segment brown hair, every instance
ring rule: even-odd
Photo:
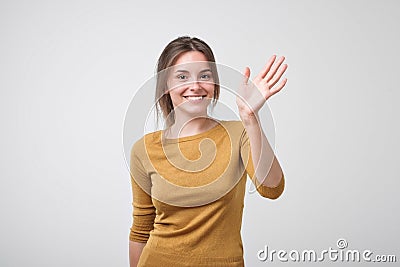
[[[204,54],[207,59],[207,61],[215,63],[214,55],[211,48],[202,40],[195,37],[183,36],[173,40],[165,47],[158,60],[157,67],[157,81],[155,99],[156,103],[157,121],[161,112],[164,119],[167,119],[167,126],[174,124],[174,116],[168,116],[174,109],[172,101],[169,94],[165,94],[167,87],[167,78],[168,74],[164,70],[174,65],[180,55],[183,53],[191,51],[198,51]],[[215,105],[218,99],[220,91],[219,78],[215,64],[210,64],[210,66],[214,79],[215,86],[213,100],[213,105]]]

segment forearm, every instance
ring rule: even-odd
[[[281,167],[268,141],[256,116],[249,116],[247,117],[242,117],[242,121],[245,127],[250,143],[251,151],[251,155],[255,170],[255,175],[258,181],[264,185],[269,187],[273,187],[277,186],[280,182],[283,174]]]
[[[133,241],[129,241],[129,257],[130,267],[136,267],[137,265],[143,249],[146,244],[146,243],[135,242]]]

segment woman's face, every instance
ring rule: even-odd
[[[213,98],[215,85],[211,69],[204,54],[198,51],[189,51],[191,52],[186,52],[179,56],[175,64],[171,69],[167,85],[169,94],[171,98],[175,111],[188,113],[192,115],[199,114],[203,115],[206,114],[207,108]]]

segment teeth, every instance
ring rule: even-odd
[[[186,98],[190,100],[200,100],[204,97],[200,96],[187,96]]]

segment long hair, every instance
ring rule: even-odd
[[[211,48],[202,40],[195,37],[183,36],[173,40],[165,47],[158,60],[157,67],[157,81],[155,97],[157,117],[157,123],[161,112],[163,117],[166,121],[166,125],[169,126],[175,123],[174,116],[168,116],[174,109],[170,95],[165,93],[167,90],[168,71],[164,71],[175,64],[179,56],[183,53],[193,51],[198,51],[204,54],[207,60],[207,61],[215,63],[215,58]],[[215,105],[218,99],[220,91],[219,80],[217,69],[215,64],[210,64],[210,68],[213,74],[215,86],[212,105]]]

